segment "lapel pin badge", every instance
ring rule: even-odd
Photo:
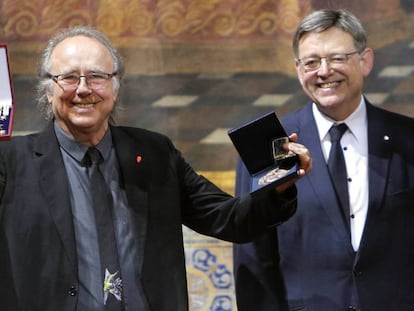
[[[138,163],[138,164],[142,162],[142,156],[140,155],[139,154],[136,158],[136,163]]]

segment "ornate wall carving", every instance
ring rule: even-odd
[[[162,40],[166,39],[203,41],[218,40],[225,38],[239,39],[276,37],[283,35],[289,36],[303,14],[310,9],[308,1],[247,0],[243,1],[227,0],[133,0],[115,1],[111,0],[91,1],[77,1],[57,0],[53,1],[5,0],[2,5],[3,19],[3,33],[5,39],[27,42],[35,40],[45,40],[62,27],[78,24],[86,24],[93,25],[104,31],[110,36],[116,38],[127,38],[135,41],[147,38]]]
[[[35,0],[3,0],[2,5],[1,35],[10,44],[13,72],[34,72],[33,60],[48,38],[61,28],[79,24],[92,25],[104,31],[122,51],[126,56],[126,61],[134,59],[128,67],[130,73],[148,73],[181,72],[211,70],[223,70],[222,54],[228,52],[229,62],[224,62],[230,66],[226,71],[254,70],[254,63],[258,63],[258,70],[269,67],[263,64],[266,54],[273,53],[274,44],[278,41],[287,46],[294,28],[299,20],[310,8],[309,1],[273,0],[141,0],[114,1],[110,0],[95,1]],[[253,60],[247,62],[243,61],[246,57]]]
[[[291,59],[290,42],[294,30],[300,19],[313,8],[318,7],[335,6],[335,1],[327,0],[122,0],[112,0],[2,0],[0,4],[0,32],[1,40],[9,44],[13,73],[31,74],[35,72],[35,64],[39,52],[49,38],[61,28],[79,24],[92,25],[105,32],[119,48],[124,56],[127,64],[127,73],[146,73],[153,74],[174,72],[205,72],[276,71],[293,73],[293,64],[285,59]],[[388,27],[392,24],[395,29],[400,29],[398,33],[387,30],[390,34],[388,39],[382,32],[372,31],[381,34],[377,41],[383,43],[406,36],[410,33],[406,24],[399,0],[351,0],[343,4],[376,27]]]

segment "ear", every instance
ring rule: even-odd
[[[47,91],[46,89],[46,94],[48,101],[49,104],[53,103],[52,102],[53,95],[49,89]]]
[[[118,95],[119,91],[115,91],[113,97],[113,101],[116,102]]]
[[[295,60],[295,67],[298,72],[300,69],[300,63],[298,59],[296,57]]]
[[[361,52],[360,56],[360,60],[362,72],[363,76],[366,77],[369,75],[373,67],[374,61],[374,53],[372,49],[370,48],[366,48]]]
[[[295,59],[295,67],[298,79],[301,85],[303,85],[302,80],[303,82],[303,77],[304,73],[302,69],[301,65],[298,59]]]

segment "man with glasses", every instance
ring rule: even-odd
[[[298,27],[293,40],[293,49],[297,74],[303,89],[312,101],[303,108],[284,117],[282,122],[286,130],[298,133],[300,142],[309,147],[313,160],[313,171],[298,182],[298,211],[291,219],[251,243],[234,246],[234,264],[238,307],[239,311],[291,310],[324,311],[360,310],[365,311],[414,310],[414,145],[411,140],[414,130],[414,119],[386,111],[372,105],[363,95],[363,80],[370,74],[374,60],[373,50],[367,46],[365,30],[354,15],[344,10],[318,10],[305,17]],[[249,176],[240,162],[237,169],[236,194],[248,192]]]
[[[124,69],[118,53],[102,33],[89,27],[79,26],[62,31],[49,41],[40,59],[38,94],[39,106],[51,122],[41,133],[13,138],[0,144],[0,298],[2,310],[19,311],[99,311],[163,311],[188,309],[186,276],[182,231],[183,224],[203,234],[230,241],[243,242],[251,240],[266,229],[287,219],[296,211],[296,189],[293,183],[311,170],[310,154],[305,147],[294,142],[287,144],[286,148],[300,156],[300,165],[297,178],[263,193],[235,198],[223,192],[192,169],[167,137],[142,129],[114,125],[113,118]],[[296,141],[297,136],[292,133],[291,138]]]

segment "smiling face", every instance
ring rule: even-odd
[[[48,95],[49,102],[52,106],[53,113],[60,127],[69,135],[82,142],[93,145],[97,144],[104,135],[108,127],[110,115],[114,107],[118,92],[113,85],[113,78],[108,79],[101,87],[90,88],[85,78],[81,78],[76,89],[66,89],[58,83],[53,83],[53,87]],[[93,73],[113,73],[114,64],[110,52],[98,41],[88,37],[82,36],[74,36],[66,39],[57,44],[52,53],[50,59],[50,74],[55,75],[66,74],[71,73],[81,75],[87,75]]]
[[[343,120],[351,114],[358,106],[361,99],[363,83],[364,78],[369,74],[372,68],[374,56],[371,49],[367,48],[359,54],[350,55],[348,59],[342,64],[329,64],[323,59],[319,68],[313,71],[305,71],[298,59],[296,62],[296,68],[299,80],[305,92],[317,105],[320,111],[334,120]],[[321,57],[352,52],[356,50],[352,36],[348,33],[336,27],[332,27],[320,33],[310,32],[304,35],[299,41],[298,58],[300,59],[308,57]]]

